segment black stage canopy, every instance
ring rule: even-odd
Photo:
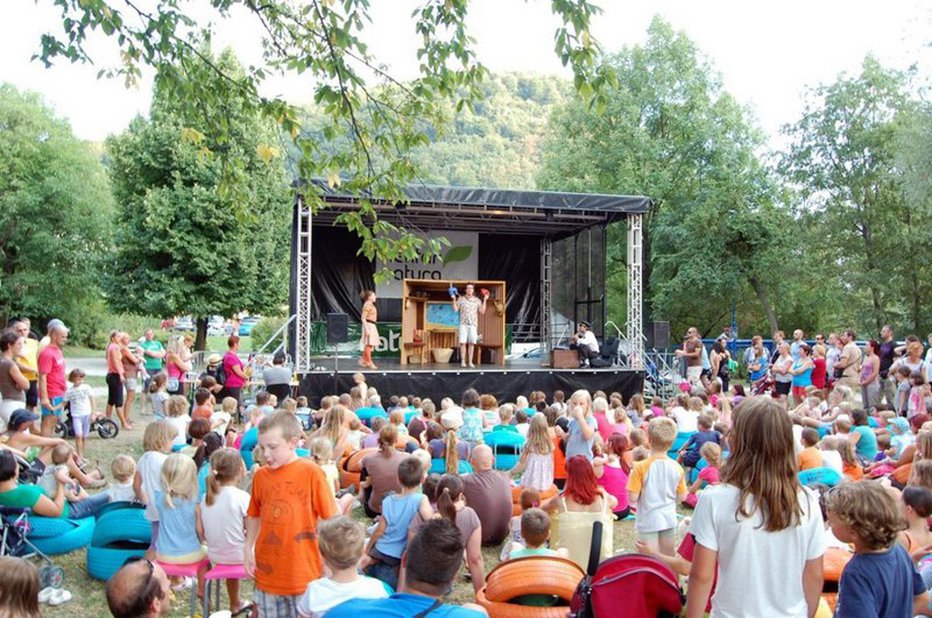
[[[648,197],[461,187],[445,187],[429,185],[410,185],[404,191],[408,203],[393,204],[374,198],[373,203],[380,217],[396,225],[414,229],[474,231],[501,234],[531,235],[556,239],[568,236],[594,225],[605,225],[623,219],[626,214],[645,214],[653,204]],[[331,225],[341,213],[356,209],[359,197],[338,192],[320,179],[298,187],[303,193],[312,192],[321,196],[328,206],[314,215],[314,225]]]

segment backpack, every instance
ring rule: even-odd
[[[217,366],[214,377],[219,385],[224,386],[226,381],[226,375],[223,361]]]

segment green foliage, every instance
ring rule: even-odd
[[[250,334],[252,341],[252,349],[257,350],[272,338],[285,322],[286,318],[273,316],[271,317],[263,317],[253,328]],[[265,352],[270,352],[274,344]]]
[[[657,204],[647,220],[649,275],[646,297],[650,317],[671,320],[675,333],[695,324],[704,332],[719,328],[739,296],[748,292],[758,297],[757,307],[745,318],[759,329],[765,322],[772,289],[780,276],[771,267],[787,255],[781,241],[781,228],[788,220],[774,202],[779,193],[774,180],[755,156],[764,141],[743,110],[723,88],[719,77],[691,40],[658,17],[649,27],[647,43],[605,58],[605,64],[615,75],[616,88],[609,89],[604,114],[598,114],[582,101],[571,101],[554,115],[538,180],[542,189],[649,195]],[[625,253],[624,226],[611,226],[609,233],[608,278],[610,319],[623,322]]]
[[[92,332],[94,316],[103,306],[98,285],[102,255],[110,246],[113,205],[104,169],[90,147],[73,136],[67,122],[55,117],[36,95],[21,92],[4,83],[0,88],[0,324],[13,314],[31,317],[36,330],[41,330],[48,319],[58,316],[71,326],[73,338],[81,339]]]
[[[785,129],[793,142],[782,160],[782,170],[795,185],[800,196],[799,215],[811,249],[822,261],[819,283],[845,298],[836,308],[835,320],[874,332],[886,321],[923,332],[932,326],[932,312],[925,301],[932,293],[932,263],[929,259],[932,243],[927,227],[930,211],[928,173],[929,149],[928,110],[921,111],[907,93],[909,75],[884,68],[875,59],[867,57],[858,76],[842,76],[834,83],[817,87],[810,92],[805,113],[797,123]]]
[[[107,141],[113,162],[111,171],[115,195],[120,206],[113,258],[106,280],[111,305],[119,310],[144,312],[154,315],[232,315],[241,311],[262,312],[277,310],[286,299],[291,201],[280,156],[269,156],[276,130],[248,107],[231,102],[226,111],[226,140],[208,146],[204,121],[180,105],[174,85],[181,76],[174,67],[164,70],[175,75],[172,80],[158,79],[150,121],[138,117],[124,134]],[[237,74],[237,62],[228,51],[215,62],[230,74]],[[209,79],[212,74],[194,70],[189,79]],[[223,159],[212,154],[221,147],[228,156]]]
[[[417,175],[410,151],[427,144],[442,122],[445,104],[461,111],[479,100],[486,70],[478,61],[467,26],[469,0],[426,0],[412,14],[418,45],[419,76],[404,85],[391,76],[364,44],[364,28],[370,27],[369,0],[313,0],[306,2],[287,0],[213,0],[199,4],[214,7],[223,21],[236,10],[262,34],[264,61],[235,73],[212,61],[205,52],[212,36],[212,22],[191,17],[214,12],[193,10],[188,1],[161,0],[151,12],[135,4],[101,0],[47,0],[62,10],[62,27],[42,36],[39,58],[47,64],[60,57],[75,62],[93,60],[85,46],[89,32],[101,30],[120,51],[122,65],[102,70],[101,75],[120,75],[131,83],[139,78],[142,65],[161,66],[161,88],[174,94],[175,106],[183,121],[197,116],[204,148],[228,163],[236,159],[225,147],[235,141],[235,126],[227,117],[230,107],[277,123],[301,153],[299,174],[303,178],[323,177],[343,191],[361,197],[360,210],[342,215],[341,222],[362,238],[362,255],[386,262],[423,253],[436,255],[442,246],[379,221],[369,195],[392,202],[404,200],[401,189]],[[555,34],[555,50],[565,66],[573,68],[575,88],[596,107],[604,106],[603,86],[610,85],[614,76],[596,63],[600,48],[589,32],[589,23],[598,10],[589,0],[552,0],[551,5],[560,22]],[[300,110],[282,99],[259,96],[260,87],[270,77],[283,73],[307,78],[323,121],[320,140],[302,131]],[[223,165],[218,186],[236,185],[237,166]],[[311,208],[324,206],[318,195],[307,195]],[[212,79],[187,79],[193,72],[212,75]],[[334,149],[328,145],[341,141],[349,147]]]

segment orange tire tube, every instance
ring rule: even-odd
[[[585,573],[575,562],[564,558],[556,557],[533,556],[507,561],[499,564],[490,572],[486,579],[485,595],[490,602],[505,603],[514,597],[535,594],[557,596],[569,603]]]

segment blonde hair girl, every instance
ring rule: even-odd
[[[315,438],[325,438],[329,443],[333,451],[332,455],[335,459],[339,459],[342,455],[345,449],[345,443],[347,432],[345,425],[346,423],[346,408],[338,404],[331,407],[326,414],[320,428],[311,435]]]
[[[511,475],[522,474],[519,486],[540,491],[548,490],[554,483],[554,461],[553,457],[554,447],[550,434],[546,415],[542,413],[537,413],[531,419],[526,441],[518,463],[509,471]]]
[[[172,564],[187,564],[199,562],[207,555],[207,550],[202,543],[205,538],[198,499],[197,469],[191,457],[177,453],[168,456],[163,465],[161,475],[162,491],[156,492],[155,501],[159,516],[159,530],[156,545],[156,557],[159,561]],[[197,573],[197,590],[199,596],[203,596],[204,586],[203,574],[207,568],[207,562]]]
[[[573,456],[581,455],[591,462],[593,458],[593,445],[597,431],[597,422],[592,413],[593,403],[592,397],[588,391],[580,389],[573,393],[568,406],[570,422],[566,436],[566,450],[565,454],[567,463]]]
[[[245,543],[245,520],[251,496],[237,486],[245,476],[244,462],[238,451],[230,448],[220,448],[212,454],[209,461],[210,470],[208,476],[205,498],[198,512],[198,523],[203,532],[207,547],[207,555],[212,564],[239,564],[243,559]],[[234,611],[242,605],[239,596],[239,579],[227,579],[226,585],[230,600],[230,605]]]
[[[822,585],[823,521],[817,498],[799,484],[791,419],[778,401],[768,397],[750,397],[734,409],[730,456],[722,468],[721,483],[705,489],[693,516],[691,530],[697,541],[688,587],[687,615],[691,618],[704,615],[714,577],[718,573],[717,590],[712,602],[712,613],[764,616],[773,615],[815,615]],[[748,595],[747,590],[782,590],[780,595]]]

